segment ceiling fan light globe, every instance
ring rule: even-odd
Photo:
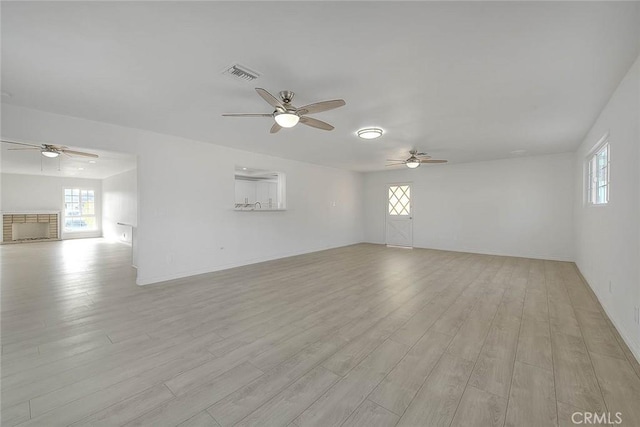
[[[59,156],[59,153],[55,151],[51,150],[42,150],[41,153],[44,156],[50,158],[54,158]]]
[[[281,113],[275,115],[275,120],[278,125],[284,128],[290,128],[295,126],[299,121],[300,117],[295,114],[289,113]]]
[[[405,163],[408,168],[414,169],[420,166],[420,161],[416,160],[410,160]]]

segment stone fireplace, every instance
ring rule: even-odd
[[[32,241],[58,240],[60,238],[59,229],[59,213],[56,212],[50,213],[5,213],[2,215],[3,223],[3,243],[10,243]]]

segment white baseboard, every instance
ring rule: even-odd
[[[604,310],[607,316],[635,358],[640,364],[640,342],[636,343],[629,337],[633,336],[627,332],[620,324],[616,322],[615,317],[613,316],[605,303],[605,299],[598,293],[597,289],[593,287],[582,273],[576,263],[576,268],[580,275],[582,279],[589,287],[593,292],[600,304]]]
[[[119,243],[132,247],[132,242],[130,241],[122,240],[118,238],[114,237],[104,237],[103,235],[103,237],[106,241],[115,243]]]
[[[319,247],[300,251],[295,251],[282,253],[270,256],[244,260],[239,262],[203,268],[202,269],[179,272],[174,274],[157,276],[143,277],[138,276],[135,283],[140,286],[144,286],[177,279],[203,274],[215,272],[243,266],[285,258],[305,254],[354,245],[363,242],[354,242],[352,243],[347,243],[334,246]]]
[[[545,260],[565,262],[575,262],[571,257],[561,257],[542,254],[530,253],[506,253],[498,251],[484,250],[473,248],[460,248],[458,247],[454,248],[430,246],[429,247],[416,245],[413,245],[414,248],[423,249],[439,250],[443,251],[452,252],[499,256]],[[383,242],[378,242],[368,241],[364,243],[387,245]]]
[[[82,232],[62,232],[61,236],[61,240],[83,239],[86,238],[99,238],[103,237],[101,231],[97,230],[96,231]]]

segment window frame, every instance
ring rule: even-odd
[[[65,186],[62,190],[63,205],[61,219],[61,231],[66,234],[85,233],[94,233],[99,231],[98,217],[97,210],[98,206],[97,199],[97,192],[95,188],[87,187],[74,187],[70,188]],[[67,211],[66,206],[67,202],[66,197],[67,196],[66,191],[69,190],[73,191],[78,189],[79,195],[78,203],[79,215],[67,215]],[[66,226],[67,219],[73,219],[75,218],[93,218],[93,227],[84,229],[68,229]],[[86,192],[90,191],[93,192],[93,214],[82,214],[82,195],[83,191]]]
[[[610,204],[611,186],[611,146],[608,133],[599,140],[599,141],[589,153],[585,160],[585,205],[589,206],[598,207],[608,206]],[[606,164],[602,167],[599,160],[602,153],[606,153]],[[598,192],[600,188],[604,188],[604,200],[600,200]],[[605,176],[603,185],[598,184],[603,181],[600,178],[601,171],[604,171]]]

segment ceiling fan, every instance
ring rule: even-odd
[[[409,159],[404,160],[392,159],[388,159],[388,162],[393,162],[386,165],[387,166],[405,165],[409,168],[414,169],[418,167],[424,163],[432,164],[443,163],[447,163],[447,160],[439,160],[433,159],[425,153],[420,153],[415,150],[411,150]]]
[[[1,140],[1,142],[16,145],[25,146],[25,148],[8,148],[8,150],[39,150],[43,156],[50,158],[58,157],[61,153],[71,157],[74,156],[80,156],[98,158],[98,154],[77,151],[68,149],[68,147],[49,144],[42,144],[38,145],[6,140]]]
[[[337,108],[346,105],[345,100],[339,99],[319,102],[297,108],[290,104],[294,96],[294,92],[288,91],[283,91],[279,92],[280,99],[276,98],[263,88],[255,88],[258,94],[270,105],[275,109],[271,114],[242,114],[228,113],[222,115],[228,117],[271,117],[276,121],[270,129],[270,133],[276,133],[283,128],[290,128],[295,126],[298,122],[318,129],[330,131],[334,129],[334,126],[320,120],[309,117],[305,115],[317,113]]]

